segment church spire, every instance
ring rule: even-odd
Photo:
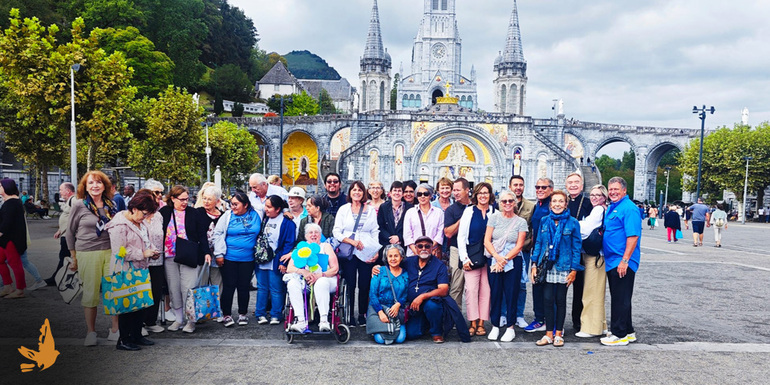
[[[363,58],[366,59],[385,59],[385,52],[383,47],[381,33],[377,1],[374,0],[367,39],[365,50]]]
[[[521,36],[516,0],[514,0],[514,6],[509,23],[506,42],[506,46],[502,56],[503,62],[508,63],[523,63],[525,62],[522,49]]]

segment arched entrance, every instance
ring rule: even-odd
[[[249,131],[254,138],[256,142],[258,148],[259,160],[255,168],[264,175],[267,175],[269,155],[268,147],[267,141],[259,134],[253,131]]]
[[[652,148],[649,152],[646,159],[647,181],[647,195],[648,199],[655,200],[660,207],[661,202],[666,203],[682,199],[682,174],[678,166],[676,155],[681,151],[679,147],[672,143],[668,142],[664,142]]]
[[[445,96],[444,95],[443,90],[437,89],[433,91],[432,95],[432,99],[431,104],[436,104],[437,100],[437,98]]]
[[[636,155],[633,144],[625,138],[619,137],[614,137],[603,141],[597,145],[594,151],[594,155],[591,160],[601,174],[602,179],[601,182],[605,187],[610,178],[619,176],[626,180],[628,187],[628,196],[634,199],[638,199],[638,196],[644,196],[644,193],[639,194],[635,193],[636,182]]]
[[[288,137],[283,147],[282,177],[284,185],[315,185],[317,182],[319,161],[317,144],[307,133],[301,132],[292,132]]]

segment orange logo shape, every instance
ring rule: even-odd
[[[42,371],[52,366],[61,352],[55,350],[55,343],[51,332],[49,320],[46,318],[40,330],[41,333],[39,338],[38,351],[32,350],[23,346],[18,349],[21,355],[36,363],[37,364],[30,364],[22,363],[20,366],[22,372],[28,372],[33,371],[36,365]]]

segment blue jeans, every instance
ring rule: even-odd
[[[35,280],[36,283],[42,280],[38,270],[35,265],[30,262],[27,255],[27,251],[23,252],[20,257],[24,270],[30,273]]]
[[[257,280],[257,297],[255,315],[257,317],[267,316],[266,310],[269,296],[271,304],[270,317],[280,319],[282,318],[285,293],[285,285],[282,279],[282,275],[278,272],[271,270],[263,270],[256,266],[255,273]]]
[[[527,287],[526,282],[521,282],[518,296],[516,317],[524,318],[524,312],[526,303]],[[524,265],[522,271],[522,279],[528,279],[529,274],[530,258],[530,252],[523,252],[524,260]]]
[[[508,314],[514,314],[517,308],[517,304],[519,296],[518,293],[520,286],[522,269],[521,260],[517,257],[514,261],[514,269],[507,272],[493,273],[489,273],[490,294],[490,317],[492,325],[496,327],[513,326],[516,320],[512,317],[508,318]],[[499,322],[502,314],[506,315],[507,324],[503,325]]]
[[[406,324],[406,334],[408,339],[415,339],[420,337],[424,334],[422,330],[429,329],[431,336],[438,336],[443,335],[443,305],[439,300],[428,299],[423,304],[421,310],[416,312],[410,310],[409,318]]]

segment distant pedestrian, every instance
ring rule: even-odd
[[[704,227],[710,227],[709,218],[709,207],[703,203],[703,199],[699,197],[696,204],[693,205],[687,210],[692,212],[692,220],[694,247],[701,246],[703,245],[703,235]]]
[[[681,230],[681,217],[677,213],[673,205],[670,210],[665,214],[664,219],[664,226],[667,230],[667,242],[671,243],[673,237],[673,242],[677,242],[676,233]]]
[[[710,219],[710,223],[714,229],[715,243],[716,243],[714,247],[721,247],[722,231],[727,229],[727,213],[723,210],[724,206],[723,204],[718,204],[716,209],[711,215]]]
[[[605,267],[611,295],[611,334],[601,339],[602,345],[615,346],[622,346],[636,341],[636,336],[632,321],[632,298],[635,275],[640,263],[641,218],[639,216],[639,210],[634,207],[633,203],[627,195],[627,183],[622,177],[612,177],[608,183],[608,190],[611,203],[607,210],[605,217],[605,231],[603,239],[603,248],[605,259]]]

